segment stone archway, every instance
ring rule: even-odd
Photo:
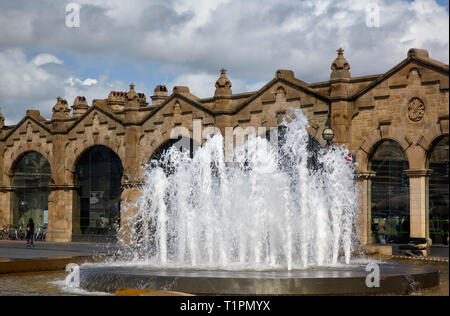
[[[370,215],[370,232],[373,242],[381,244],[408,243],[410,235],[410,208],[409,179],[407,173],[409,169],[408,159],[405,152],[398,142],[387,139],[383,139],[374,148],[370,155],[369,164],[369,169],[373,174],[370,185],[370,207],[369,211]]]
[[[50,188],[49,184],[52,176],[52,170],[49,161],[43,155],[36,151],[28,151],[19,155],[12,165],[10,174],[11,186],[11,205],[10,224],[25,226],[29,218],[32,218],[37,226],[43,228],[48,226],[49,210],[49,202]]]
[[[106,146],[98,145],[89,148],[83,152],[77,160],[75,170],[75,176],[79,185],[78,192],[78,208],[74,208],[73,217],[73,237],[76,240],[83,240],[95,238],[103,238],[114,237],[120,227],[121,216],[120,209],[122,189],[121,182],[124,171],[122,162],[119,156],[112,150]]]
[[[372,229],[372,216],[371,211],[372,207],[371,203],[372,195],[371,189],[373,179],[377,174],[370,169],[370,160],[378,145],[385,141],[393,141],[398,144],[406,155],[409,166],[417,164],[417,156],[425,156],[423,149],[417,149],[417,146],[413,146],[413,140],[401,129],[393,127],[390,122],[380,122],[379,127],[371,132],[363,141],[356,152],[356,156],[358,180],[360,188],[359,192],[360,208],[361,209],[359,221],[359,235],[363,244],[369,244],[375,242],[371,233]],[[412,214],[411,209],[409,214]]]

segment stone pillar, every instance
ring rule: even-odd
[[[65,153],[65,141],[63,133],[57,133],[52,136],[52,161],[50,162],[52,170],[52,177],[50,181],[50,192],[48,200],[48,222],[47,241],[52,242],[72,242],[72,220],[73,218],[72,211],[77,195],[76,189],[73,185],[66,182],[65,173],[65,162],[66,158]],[[53,123],[53,128],[59,132],[63,129],[60,121],[56,120]]]
[[[128,99],[125,105],[125,142],[124,173],[122,183],[124,189],[121,198],[121,228],[118,238],[119,244],[129,244],[133,242],[132,227],[134,224],[133,218],[137,211],[135,204],[140,195],[140,192],[138,187],[141,182],[142,170],[139,154],[139,136],[141,131],[141,127],[139,121],[139,110],[140,106],[136,96],[133,83],[131,84],[129,92],[127,96]]]
[[[73,199],[72,210],[71,209],[72,215],[72,236],[75,235],[81,235],[82,231],[81,230],[81,217],[80,196],[79,197],[80,190],[80,186],[74,186],[72,190],[73,195]]]
[[[431,170],[425,169],[417,169],[413,170],[407,170],[406,172],[410,179],[410,231],[410,238],[429,238],[429,225],[428,202],[428,196],[427,192],[429,177],[431,174]]]
[[[137,185],[128,185],[130,184],[124,186],[121,198],[121,227],[118,236],[118,245],[132,245],[136,241],[136,237],[133,232],[135,227],[132,226],[135,224],[134,218],[137,213],[138,209],[136,203],[141,194],[141,193]]]
[[[12,192],[11,191],[9,177],[5,169],[4,162],[5,143],[0,142],[0,152],[2,153],[0,156],[0,230],[3,226],[11,224],[11,196]],[[0,112],[0,133],[2,129],[4,124],[4,119],[2,114]]]
[[[74,205],[77,205],[78,201],[78,193],[75,187],[50,185],[51,190],[48,203],[49,213],[48,224],[47,241],[52,242],[72,242],[73,211]]]
[[[13,193],[11,188],[9,188],[3,187],[5,188],[0,188],[0,229],[4,226],[12,224],[11,223],[11,196]]]
[[[360,212],[357,221],[358,234],[362,245],[372,244],[373,242],[371,230],[371,183],[372,179],[375,175],[376,172],[368,171],[359,172],[357,179],[359,192]]]

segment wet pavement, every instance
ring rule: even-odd
[[[437,268],[440,273],[440,284],[439,288],[428,290],[421,292],[416,293],[412,293],[411,296],[449,296],[449,262],[438,262],[417,260],[407,259],[393,259],[388,261],[401,264],[412,264],[421,266]]]
[[[57,257],[82,257],[101,256],[110,254],[114,252],[116,247],[108,244],[86,243],[57,243],[35,242],[34,247],[30,248],[26,248],[26,242],[22,241],[0,241],[0,261],[8,259],[17,260],[42,259]]]
[[[79,289],[69,288],[65,286],[65,278],[67,277],[68,273],[64,271],[57,271],[55,272],[43,272],[0,275],[0,296],[104,296],[110,294],[102,293],[91,293]]]

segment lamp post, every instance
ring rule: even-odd
[[[332,143],[333,138],[334,140],[335,135],[334,130],[329,127],[328,127],[323,131],[322,136],[326,142],[328,148]]]

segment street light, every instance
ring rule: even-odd
[[[323,131],[322,136],[325,141],[326,141],[328,147],[329,146],[330,146],[333,139],[334,139],[335,135],[334,131],[330,128],[328,127]]]

